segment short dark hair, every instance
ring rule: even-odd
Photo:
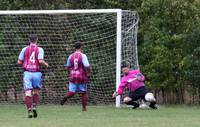
[[[126,61],[123,61],[121,65],[121,68],[128,67],[130,67],[130,63]]]
[[[75,41],[74,48],[76,49],[80,49],[83,45],[83,43],[79,41],[77,41],[76,43]]]
[[[31,34],[29,37],[29,41],[32,42],[36,42],[38,38],[39,37],[35,34]]]

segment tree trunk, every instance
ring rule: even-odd
[[[163,103],[166,104],[166,101],[164,89],[162,87],[162,91]]]

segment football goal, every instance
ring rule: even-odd
[[[137,43],[137,33],[139,17],[137,12],[118,9],[92,9],[90,10],[30,10],[8,11],[0,11],[0,80],[0,103],[23,103],[23,72],[22,68],[16,64],[21,49],[27,45],[29,35],[34,33],[39,36],[38,45],[44,48],[45,54],[45,59],[49,64],[49,68],[43,70],[44,77],[43,80],[43,86],[41,90],[41,103],[49,103],[58,104],[58,103],[67,90],[66,86],[68,82],[67,72],[64,69],[64,65],[69,54],[73,52],[73,43],[78,40],[84,42],[83,51],[87,56],[92,67],[90,82],[88,85],[88,100],[89,104],[114,104],[116,101],[116,107],[120,107],[120,97],[117,97],[116,100],[112,99],[112,94],[116,89],[120,81],[121,75],[121,61],[128,61],[131,63],[131,67],[138,68]],[[80,103],[78,94],[67,102],[71,104],[76,103]]]

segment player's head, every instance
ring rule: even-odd
[[[130,65],[129,62],[123,62],[121,66],[122,72],[124,75],[127,75],[130,69]]]
[[[32,43],[37,43],[38,38],[36,34],[31,34],[29,37],[29,42]]]
[[[83,45],[84,44],[79,41],[77,41],[76,43],[75,41],[74,47],[76,50],[80,50],[82,47]]]

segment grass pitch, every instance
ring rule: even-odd
[[[81,106],[72,106],[46,105],[42,105],[38,107],[38,118],[27,118],[26,110],[24,105],[10,105],[0,104],[0,127],[200,127],[200,107],[194,106],[196,107],[182,106],[161,106],[159,110],[145,109],[139,109],[133,110],[129,108],[117,108],[109,106],[110,107],[104,106],[88,106],[88,112],[81,112]]]

